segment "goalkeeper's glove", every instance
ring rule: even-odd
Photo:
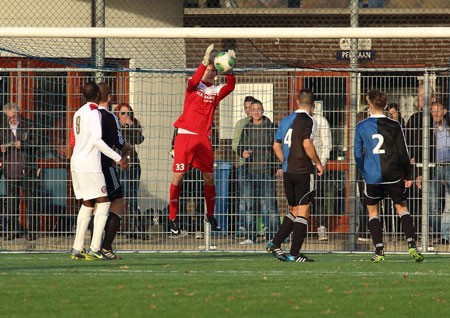
[[[234,50],[228,50],[228,53],[231,57],[236,58],[236,55]]]
[[[213,49],[214,49],[214,45],[212,44],[206,49],[205,53],[202,63],[204,66],[208,66],[210,62],[210,54]]]

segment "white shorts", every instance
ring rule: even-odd
[[[82,199],[85,201],[102,197],[108,196],[106,184],[104,176],[102,172],[79,172],[71,171],[72,179],[72,183],[76,199]]]

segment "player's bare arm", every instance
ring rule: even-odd
[[[317,154],[316,150],[311,139],[306,139],[304,140],[303,141],[303,146],[308,157],[315,163],[317,170],[317,175],[320,176],[323,174],[324,169]]]
[[[275,141],[273,145],[273,149],[275,153],[275,154],[280,162],[283,162],[284,160],[284,158],[282,148],[282,144],[278,142]]]

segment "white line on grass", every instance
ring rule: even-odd
[[[160,276],[187,275],[240,275],[253,276],[257,275],[276,276],[286,275],[286,271],[242,271],[230,270],[226,271],[222,270],[218,271],[213,270],[207,271],[203,271],[193,270],[195,271],[175,270],[166,271],[158,270],[153,270],[111,269],[106,270],[100,269],[92,269],[80,268],[77,270],[70,269],[63,271],[55,271],[55,269],[47,270],[31,269],[10,271],[4,272],[0,271],[0,275],[10,275],[14,272],[14,275],[33,276],[45,274],[58,275],[68,275],[72,274],[77,275],[91,275],[93,274],[107,276],[121,274],[150,274]],[[354,272],[330,271],[302,270],[299,268],[297,273],[320,276],[327,275],[352,276],[376,276],[380,275],[380,272]],[[411,272],[387,271],[382,273],[383,275],[396,276],[401,276],[405,275],[412,276],[433,276],[448,277],[450,276],[450,272],[435,272],[431,273],[427,272]]]

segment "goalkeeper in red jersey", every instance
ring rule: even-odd
[[[185,173],[194,167],[201,171],[204,182],[204,195],[206,203],[206,219],[210,224],[213,231],[221,230],[214,216],[215,200],[215,189],[213,168],[214,160],[210,136],[214,113],[220,101],[230,94],[235,88],[235,77],[231,72],[226,75],[226,85],[213,85],[218,72],[210,58],[210,54],[215,46],[211,45],[207,48],[203,60],[192,77],[188,79],[183,111],[179,118],[175,121],[174,126],[178,131],[174,143],[173,177],[170,189],[169,223],[172,237],[178,237],[181,233],[177,216],[179,207],[180,189]],[[232,49],[227,52],[234,58],[236,54]]]

